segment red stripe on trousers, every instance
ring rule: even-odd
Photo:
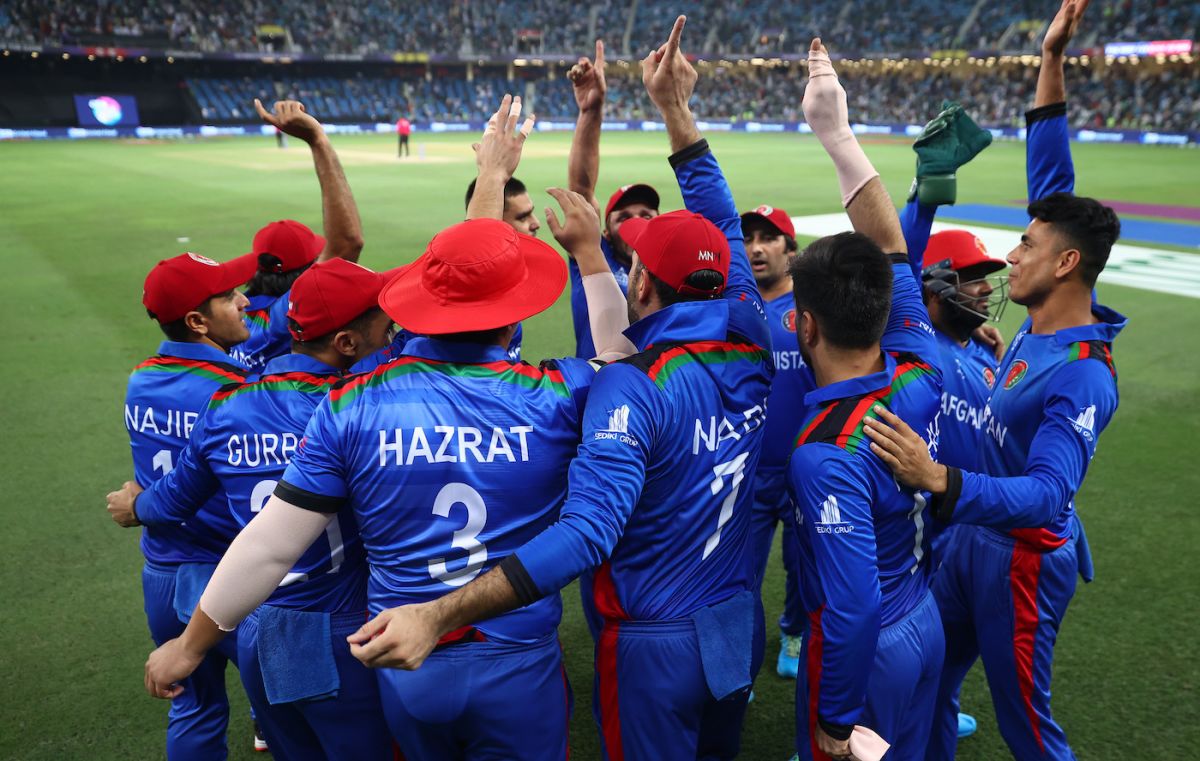
[[[570,748],[569,731],[571,716],[571,694],[568,675],[565,669],[565,652],[562,645],[561,640],[559,640],[560,656],[560,670],[564,691],[564,701],[566,718],[565,735],[567,741],[565,761],[570,761]]]
[[[816,611],[809,613],[810,629],[806,667],[806,676],[809,692],[808,713],[807,717],[812,758],[816,761],[830,761],[830,757],[819,748],[816,736],[818,725],[818,713],[823,651],[823,633],[821,621],[824,605]]]
[[[1028,549],[1018,543],[1013,550],[1010,568],[1010,581],[1014,610],[1014,623],[1013,642],[1016,673],[1021,696],[1034,736],[1044,753],[1045,749],[1040,731],[1039,719],[1032,703],[1032,695],[1034,687],[1033,662],[1038,624],[1037,590],[1043,553]]]
[[[596,661],[597,676],[599,680],[599,694],[601,710],[601,728],[609,761],[624,761],[619,712],[617,672],[619,621],[610,620],[605,622],[598,643]]]

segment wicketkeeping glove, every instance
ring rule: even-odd
[[[912,147],[917,154],[916,175],[909,196],[910,201],[915,197],[924,205],[954,204],[956,199],[956,170],[970,161],[992,142],[992,134],[987,130],[980,128],[966,113],[961,105],[950,101],[943,101],[941,112],[926,125]]]

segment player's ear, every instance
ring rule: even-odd
[[[1065,279],[1072,275],[1072,273],[1079,271],[1082,257],[1081,253],[1077,248],[1072,248],[1061,251],[1058,255],[1058,260],[1055,272],[1056,279]]]
[[[340,355],[352,358],[356,356],[359,345],[363,338],[356,331],[348,330],[340,330],[335,333],[330,344]]]
[[[812,347],[819,339],[820,332],[819,327],[815,318],[811,312],[807,310],[801,310],[797,322],[797,334],[802,345],[806,347]]]
[[[183,319],[188,329],[197,334],[205,337],[209,331],[208,321],[205,315],[201,312],[197,310],[192,310],[185,315]]]

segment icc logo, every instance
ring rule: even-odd
[[[782,317],[782,326],[788,331],[794,333],[796,332],[796,320],[795,309],[789,309]]]

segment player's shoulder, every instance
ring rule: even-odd
[[[664,342],[655,344],[643,351],[617,361],[613,365],[631,368],[643,376],[660,389],[665,389],[680,370],[691,365],[745,361],[773,366],[770,351],[760,342],[739,333],[731,332],[723,339],[714,340]]]
[[[204,380],[222,385],[244,381],[249,371],[234,363],[208,359],[194,359],[164,354],[157,354],[137,364],[131,369],[131,382],[136,379],[145,380],[166,376],[186,376]]]
[[[1096,362],[1103,366],[1114,380],[1117,376],[1116,366],[1114,361],[1111,343],[1096,339],[1075,342],[1071,343],[1067,349],[1066,361],[1068,365],[1079,362],[1085,363],[1085,367],[1097,369],[1087,361]]]
[[[1046,392],[1052,397],[1077,397],[1098,400],[1111,399],[1115,402],[1118,393],[1116,368],[1112,359],[1110,346],[1100,341],[1083,341],[1070,344],[1065,353],[1065,359],[1053,372],[1052,380],[1047,384]]]

